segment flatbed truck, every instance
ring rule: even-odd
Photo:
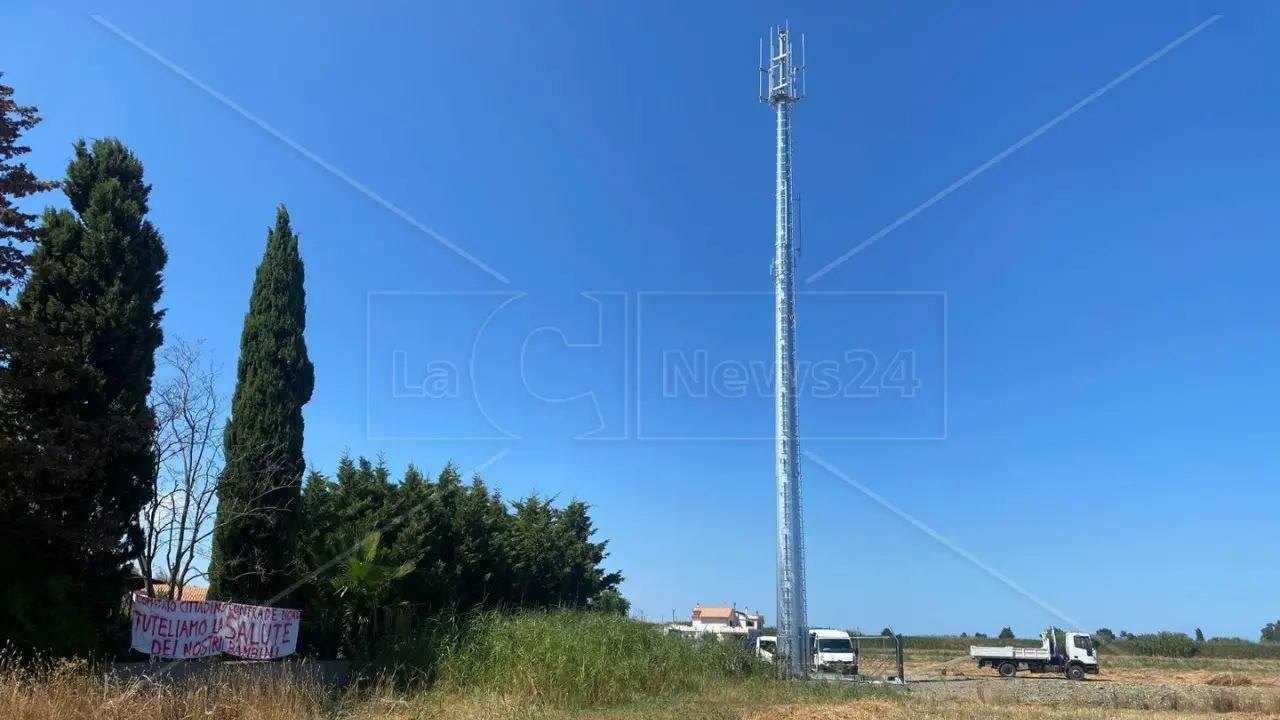
[[[1088,633],[1068,632],[1064,634],[1064,648],[1057,643],[1055,630],[1051,628],[1043,634],[1041,648],[970,646],[970,656],[978,661],[978,668],[995,668],[1002,677],[1011,678],[1020,670],[1036,673],[1059,673],[1072,680],[1082,680],[1086,674],[1096,674],[1099,670],[1097,649]]]

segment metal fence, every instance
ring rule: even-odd
[[[901,683],[905,681],[903,654],[903,635],[874,635],[872,636],[851,636],[858,659],[857,680]]]

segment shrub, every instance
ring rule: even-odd
[[[1128,639],[1126,649],[1134,655],[1179,658],[1190,658],[1198,654],[1201,646],[1186,634],[1169,631],[1162,631],[1158,633],[1132,636]]]
[[[1236,638],[1212,638],[1201,646],[1199,656],[1204,657],[1241,659],[1280,659],[1280,644],[1274,643],[1262,643]]]

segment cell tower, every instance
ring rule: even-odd
[[[805,96],[804,40],[801,36],[801,61],[795,64],[788,26],[770,29],[769,66],[764,64],[764,44],[761,40],[760,77],[760,101],[772,106],[776,114],[776,224],[775,255],[772,267],[775,285],[776,375],[776,481],[778,520],[777,631],[780,674],[784,677],[806,677],[809,659],[800,460],[798,451],[794,268],[798,253],[796,202],[793,193],[791,121],[792,107]]]

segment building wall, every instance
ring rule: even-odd
[[[756,630],[764,628],[764,619],[762,614],[756,613],[751,613],[741,610],[736,610],[730,617],[696,617],[692,619],[691,626],[694,630],[705,632],[745,632],[749,630]]]
[[[728,618],[709,618],[707,619],[694,619],[691,624],[696,630],[715,631],[721,629],[727,628],[729,623]]]

